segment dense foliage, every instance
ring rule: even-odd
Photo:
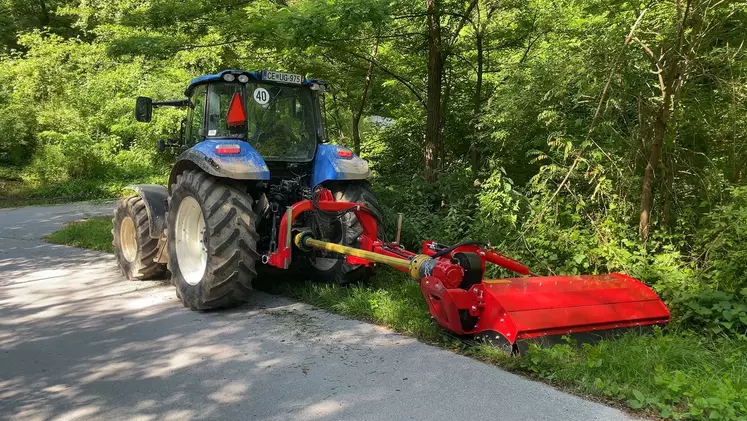
[[[406,210],[408,241],[430,236],[448,241],[483,237],[545,272],[572,273],[619,270],[642,277],[675,302],[685,302],[682,321],[708,325],[697,315],[725,300],[736,306],[742,302],[747,264],[747,174],[747,117],[744,35],[747,31],[747,2],[663,1],[641,4],[618,1],[523,1],[407,2],[307,0],[283,3],[260,0],[254,2],[90,0],[29,3],[8,1],[0,3],[15,24],[4,29],[0,60],[0,163],[20,170],[23,179],[41,188],[73,182],[134,180],[165,175],[170,157],[155,153],[156,139],[175,136],[181,115],[176,111],[157,112],[155,125],[138,124],[132,117],[133,97],[144,94],[159,99],[179,98],[189,77],[226,68],[270,68],[308,73],[331,80],[334,88],[328,99],[329,132],[337,142],[360,148],[375,170],[378,187],[389,209]],[[427,86],[434,76],[428,63],[432,30],[428,16],[438,15],[441,107],[428,107]],[[436,140],[426,138],[425,116],[438,111],[441,130]],[[724,316],[729,331],[745,333],[745,321]],[[696,296],[705,291],[697,310],[684,296]],[[714,290],[726,294],[714,300]]]
[[[740,0],[665,0],[642,2],[615,0],[438,0],[390,2],[379,0],[188,0],[66,0],[31,2],[0,0],[0,177],[34,187],[23,194],[64,195],[69,189],[84,197],[111,194],[128,181],[165,177],[171,156],[154,152],[157,139],[176,136],[181,116],[178,111],[158,112],[152,125],[135,123],[132,110],[136,95],[178,100],[189,77],[229,68],[288,70],[328,79],[334,88],[327,98],[328,130],[334,141],[359,149],[375,170],[375,184],[388,210],[406,212],[405,238],[411,246],[424,237],[444,240],[486,239],[542,273],[629,272],[654,286],[672,306],[677,326],[739,341],[747,332],[747,57],[744,44],[747,31],[747,2]]]

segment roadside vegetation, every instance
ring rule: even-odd
[[[591,345],[568,342],[548,348],[530,347],[527,353],[517,357],[509,357],[501,350],[482,345],[472,346],[450,335],[431,319],[417,283],[405,275],[392,269],[381,268],[371,283],[343,287],[335,285],[287,281],[278,284],[275,279],[259,279],[254,286],[269,293],[280,293],[346,316],[379,324],[427,343],[444,347],[531,377],[537,378],[566,390],[662,418],[698,420],[702,419],[747,420],[747,339],[743,336],[733,337],[688,329],[683,324],[683,318],[675,318],[670,328],[643,335],[632,332]],[[95,217],[84,221],[71,223],[46,238],[49,242],[111,252],[111,217]]]
[[[747,417],[745,385],[747,314],[747,1],[669,0],[642,2],[611,0],[448,1],[312,0],[292,1],[48,0],[37,2],[0,0],[0,203],[2,207],[119,196],[131,182],[165,182],[177,149],[156,153],[158,139],[177,139],[183,112],[160,108],[152,124],[138,124],[133,117],[134,100],[139,94],[159,100],[180,99],[189,78],[227,68],[270,69],[315,75],[333,83],[326,102],[327,129],[333,142],[349,146],[372,164],[372,182],[392,222],[396,212],[405,212],[404,243],[412,250],[424,238],[449,243],[471,239],[485,240],[544,275],[623,271],[651,285],[669,304],[675,320],[664,335],[628,337],[589,348],[565,346],[532,350],[528,356],[500,363],[570,388],[672,418],[738,420]],[[415,287],[393,275],[380,275],[373,285],[350,288],[308,285],[285,291],[326,308],[386,325],[428,341],[453,344],[430,324]],[[54,240],[94,248],[110,231],[95,219]],[[498,358],[480,350],[478,358]]]

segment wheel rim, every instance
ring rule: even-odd
[[[205,222],[201,208],[198,202],[192,196],[187,196],[180,202],[177,212],[175,226],[175,247],[179,271],[186,282],[191,285],[195,285],[199,284],[203,277],[205,271],[207,260],[207,250],[204,239],[205,229]]]
[[[321,238],[323,240],[334,243],[344,245],[345,234],[345,230],[343,222],[339,220],[334,222],[335,226],[326,227],[330,230],[322,234],[321,233],[317,233]],[[345,257],[325,257],[326,253],[322,252],[318,252],[317,255],[311,258],[311,263],[314,268],[322,272],[330,270],[341,260]],[[323,253],[320,257],[319,253]]]
[[[127,262],[132,262],[136,259],[137,253],[137,243],[135,233],[135,227],[133,219],[127,215],[121,222],[119,232],[120,248],[123,256]]]

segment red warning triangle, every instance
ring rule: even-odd
[[[235,92],[231,100],[226,118],[228,126],[232,127],[245,125],[247,117],[241,95],[237,92]]]

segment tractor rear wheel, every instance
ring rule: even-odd
[[[369,268],[361,265],[354,265],[347,262],[344,256],[326,254],[322,252],[317,252],[308,260],[311,266],[309,276],[314,280],[342,284],[367,281],[374,272]],[[326,186],[332,193],[336,201],[356,202],[365,205],[381,222],[383,212],[378,203],[378,197],[372,190],[370,184],[365,181],[336,183]],[[313,233],[314,236],[323,238],[324,240],[348,246],[359,247],[358,237],[362,234],[363,230],[358,219],[353,212],[349,212],[338,221],[334,222],[325,228],[324,233]],[[383,232],[383,227],[379,226],[379,234]]]
[[[138,196],[129,196],[119,200],[114,213],[112,234],[113,238],[112,244],[114,248],[119,267],[125,277],[130,280],[142,280],[152,278],[163,273],[165,269],[165,265],[155,262],[158,251],[158,240],[151,238],[148,215],[145,204],[142,198]]]
[[[168,242],[169,268],[172,273],[172,282],[176,287],[177,295],[186,306],[194,310],[205,310],[230,307],[246,302],[252,289],[251,282],[256,277],[255,263],[259,256],[256,251],[257,233],[255,227],[256,217],[252,209],[253,201],[249,195],[200,171],[190,170],[177,176],[176,183],[171,186],[168,220]]]

